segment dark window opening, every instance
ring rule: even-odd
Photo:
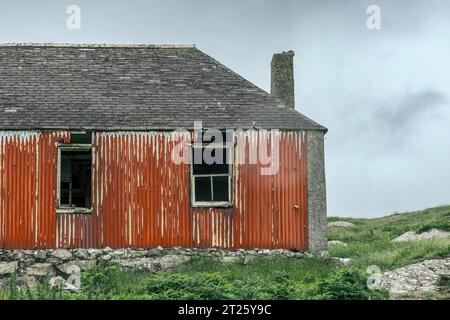
[[[194,148],[194,153],[193,174],[196,175],[224,174],[229,174],[229,164],[230,162],[228,148],[218,147],[220,148]],[[208,162],[206,157],[207,155],[212,157]]]
[[[231,201],[231,150],[229,147],[217,146],[209,146],[205,147],[193,147],[192,182],[193,185],[192,192],[193,205],[209,206],[220,205],[230,205]],[[210,155],[210,159],[205,158]]]
[[[90,150],[67,150],[61,149],[60,178],[60,208],[91,208],[91,162],[92,158]]]
[[[73,144],[91,144],[92,142],[92,132],[86,132],[82,131],[84,132],[71,132],[70,137],[70,143]]]
[[[196,189],[195,200],[198,201],[212,201],[212,193],[210,181],[211,177],[195,177],[195,191]]]
[[[228,177],[222,176],[218,176],[216,177],[212,177],[213,191],[213,201],[228,201],[230,200],[228,196],[229,194],[229,181]]]

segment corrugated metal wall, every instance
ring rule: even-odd
[[[56,190],[56,141],[68,141],[69,134],[65,132],[0,132],[0,246],[6,248],[50,248],[55,247],[56,210],[55,206]]]
[[[69,142],[69,132],[0,132],[0,247],[9,248],[92,247],[131,247],[182,246],[236,248],[288,248],[307,249],[307,201],[306,134],[301,132],[265,132],[256,130],[237,133],[237,140],[246,142],[236,144],[234,156],[246,159],[245,164],[235,164],[233,178],[233,208],[191,208],[190,203],[190,186],[189,165],[172,163],[171,156],[174,145],[182,139],[191,139],[188,133],[158,132],[97,132],[94,137],[93,166],[93,214],[56,214],[56,195],[57,141]],[[280,138],[280,168],[276,175],[261,175],[262,164],[249,164],[250,150],[260,144],[272,148],[273,139]]]

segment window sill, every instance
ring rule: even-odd
[[[92,208],[59,208],[55,210],[57,214],[91,214],[92,212]]]
[[[197,208],[195,207],[202,208],[209,208],[207,207],[216,208],[227,208],[232,207],[232,203],[230,202],[194,202],[192,205],[192,207]]]

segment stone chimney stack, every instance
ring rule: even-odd
[[[294,53],[291,49],[291,51],[280,53],[274,54],[272,59],[271,66],[271,95],[281,100],[286,106],[290,108],[295,109],[294,91],[294,78],[293,61]]]

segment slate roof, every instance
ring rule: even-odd
[[[279,101],[193,46],[113,45],[0,44],[0,129],[71,129],[136,130],[192,128],[195,120],[202,120],[204,128],[250,128],[255,122],[256,128],[266,128],[320,130],[326,129],[294,110],[288,109]]]

